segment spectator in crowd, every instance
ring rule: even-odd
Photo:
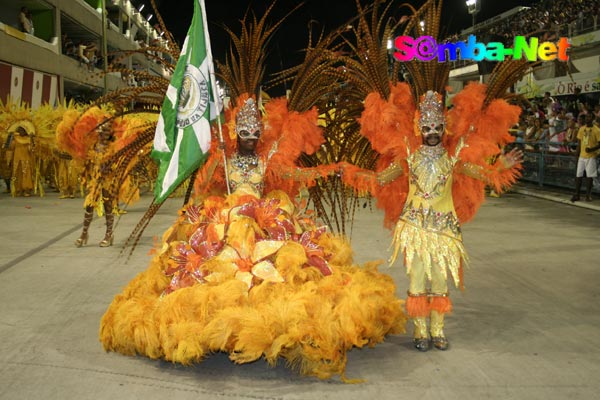
[[[65,55],[72,57],[76,57],[77,53],[77,50],[75,45],[72,40],[68,37],[67,33],[63,33],[61,41],[62,43],[62,53]]]
[[[564,109],[560,109],[558,112],[554,110],[551,111],[549,120],[548,121],[548,139],[549,151],[558,152],[567,152],[567,148],[558,144],[564,142],[565,133],[567,126],[567,120],[565,114]]]
[[[21,8],[19,15],[19,22],[20,30],[31,35],[34,35],[34,29],[33,22],[31,18],[31,13],[28,8],[24,6],[24,7]]]
[[[576,87],[574,90],[574,94],[570,97],[567,111],[573,114],[574,117],[577,118],[579,114],[580,109],[580,105],[583,101],[583,100],[580,87]]]
[[[567,129],[565,135],[564,142],[567,147],[569,152],[575,153],[577,146],[576,147],[578,128],[579,128],[575,120],[572,115],[567,119]]]
[[[97,57],[97,50],[96,46],[94,42],[89,42],[85,43],[81,42],[78,47],[78,56],[81,62],[87,65],[88,69],[93,70],[98,58]]]
[[[558,103],[556,99],[552,97],[550,92],[545,92],[544,96],[542,99],[542,104],[544,108],[544,111],[547,116],[550,116],[551,112],[556,108]]]
[[[533,114],[536,119],[542,120],[546,118],[546,115],[540,106],[535,102],[531,104],[531,110]]]
[[[538,142],[543,139],[544,135],[542,124],[541,120],[533,115],[528,118],[528,125],[525,132],[525,144],[526,142],[525,150],[538,150],[539,147]]]
[[[578,155],[575,188],[575,192],[571,200],[573,202],[580,200],[580,192],[584,175],[586,179],[586,201],[592,201],[591,195],[593,184],[593,180],[597,175],[597,163],[596,158],[598,150],[600,150],[600,128],[594,125],[594,117],[591,113],[586,116],[586,124],[579,129],[577,137],[577,144],[576,155]]]

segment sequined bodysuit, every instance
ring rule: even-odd
[[[230,188],[232,192],[241,192],[254,195],[261,198],[264,188],[264,176],[266,167],[266,163],[257,155],[242,155],[236,152],[228,161],[228,172]]]
[[[451,157],[443,146],[421,146],[414,152],[410,154],[407,160],[409,168],[409,191],[406,203],[395,228],[392,244],[394,251],[390,262],[394,262],[400,250],[404,253],[406,265],[409,272],[414,258],[418,257],[423,261],[426,275],[431,279],[431,268],[438,266],[445,277],[448,268],[458,286],[459,282],[459,269],[462,260],[466,260],[466,254],[462,242],[462,236],[459,222],[454,207],[452,195],[452,175],[454,167],[459,159],[455,156]]]

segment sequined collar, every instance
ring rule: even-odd
[[[437,157],[443,154],[446,150],[444,146],[440,143],[439,145],[433,146],[422,145],[420,149],[420,150],[425,156],[432,157]]]
[[[252,169],[258,166],[259,161],[259,157],[255,154],[248,155],[244,155],[237,153],[231,158],[231,163],[236,167],[245,171]]]

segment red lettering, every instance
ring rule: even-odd
[[[394,43],[394,47],[398,50],[394,52],[394,58],[398,61],[402,62],[409,61],[413,60],[415,55],[414,47],[414,39],[409,36],[400,36],[395,38]]]

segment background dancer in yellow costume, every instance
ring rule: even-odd
[[[4,103],[0,101],[0,140],[3,144],[6,159],[1,162],[9,164],[11,177],[11,192],[13,196],[29,196],[36,194],[40,196],[44,196],[42,169],[43,160],[51,144],[53,126],[47,118],[46,111],[51,108],[46,105],[32,111],[28,105],[20,102],[14,103],[8,101]]]
[[[12,131],[9,127],[9,133],[12,137],[11,143],[8,149],[12,155],[11,164],[12,168],[11,189],[13,196],[23,196],[28,197],[32,195],[34,190],[34,178],[35,170],[34,149],[35,143],[33,135],[26,130],[23,124],[18,124]]]
[[[104,238],[99,242],[99,247],[107,247],[113,244],[114,216],[117,210],[119,198],[128,203],[139,200],[138,189],[134,179],[126,179],[132,167],[144,155],[136,154],[129,158],[122,177],[113,170],[113,164],[108,161],[111,156],[127,145],[135,140],[139,132],[147,128],[149,122],[137,117],[114,118],[109,110],[94,106],[82,112],[77,109],[70,109],[65,112],[61,121],[56,128],[56,135],[57,147],[59,151],[68,153],[78,165],[82,166],[83,172],[82,184],[87,192],[84,202],[84,216],[82,232],[79,238],[75,240],[75,245],[80,248],[87,243],[89,229],[95,210],[99,216],[104,216],[106,221],[106,230]]]

